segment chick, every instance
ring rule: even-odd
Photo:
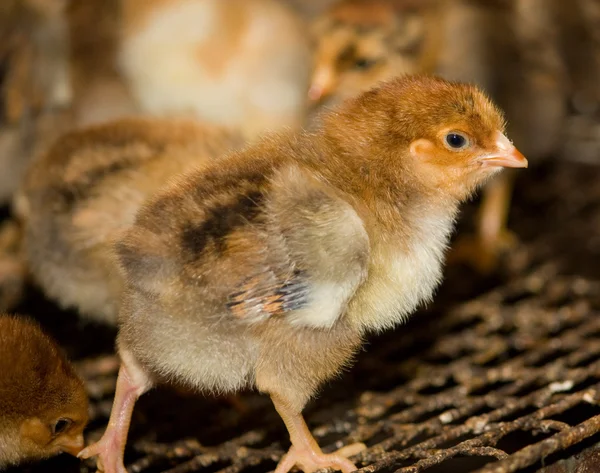
[[[0,469],[26,461],[43,459],[64,452],[76,455],[84,447],[83,430],[88,420],[88,400],[83,384],[55,342],[45,335],[36,323],[21,317],[0,315],[0,409]]]
[[[172,120],[132,118],[95,126],[66,134],[54,144],[48,152],[32,164],[16,199],[15,208],[24,226],[24,254],[33,277],[46,293],[63,307],[74,307],[87,317],[111,324],[115,323],[122,282],[111,255],[110,246],[118,233],[132,225],[136,213],[143,201],[176,174],[204,164],[232,147],[241,146],[242,140],[235,134],[219,128],[186,120]]]
[[[306,108],[304,98],[309,79],[310,57],[304,26],[293,10],[277,0],[166,0],[151,2],[144,0],[123,0],[122,38],[119,48],[119,62],[124,76],[141,109],[153,115],[176,115],[187,114],[240,130],[250,139],[267,130],[285,126],[301,126]]]
[[[200,390],[231,392],[251,385],[270,395],[289,432],[292,446],[275,471],[285,473],[297,464],[307,473],[326,466],[349,472],[356,467],[340,453],[323,454],[305,424],[301,411],[320,385],[348,365],[366,333],[384,330],[402,322],[419,304],[430,299],[440,279],[443,256],[460,202],[502,167],[525,167],[528,163],[503,134],[504,122],[499,110],[476,88],[431,77],[407,77],[392,81],[366,93],[324,116],[317,131],[274,136],[196,172],[188,173],[148,200],[137,214],[135,223],[114,246],[127,282],[119,317],[117,345],[122,362],[109,427],[100,441],[79,453],[82,458],[100,455],[99,465],[107,473],[125,473],[122,458],[134,401],[156,383],[167,380],[184,383]]]

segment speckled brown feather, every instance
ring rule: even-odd
[[[88,315],[114,324],[121,285],[120,278],[110,254],[110,246],[117,233],[131,225],[137,210],[145,198],[157,190],[176,174],[207,163],[231,148],[242,145],[239,136],[222,129],[189,121],[171,121],[156,119],[129,119],[70,133],[61,138],[45,155],[35,161],[28,173],[16,203],[16,209],[25,222],[25,243],[28,262],[35,278],[49,295],[65,306],[73,306]]]

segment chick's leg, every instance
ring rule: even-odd
[[[286,473],[297,464],[305,473],[311,473],[322,468],[332,468],[336,470],[340,470],[344,473],[348,473],[358,468],[346,457],[354,455],[365,449],[364,444],[357,443],[345,447],[332,454],[324,454],[321,450],[308,428],[300,412],[291,407],[284,399],[272,394],[271,397],[275,407],[287,427],[292,445],[287,453],[283,456],[274,473]]]
[[[475,236],[459,238],[448,259],[449,264],[460,262],[467,263],[484,275],[497,267],[499,255],[516,244],[516,238],[507,228],[507,223],[514,178],[513,174],[505,171],[492,181],[488,183],[484,189],[477,222],[477,232]]]
[[[86,448],[79,453],[78,458],[88,458],[98,455],[98,470],[107,473],[127,473],[123,463],[123,458],[129,427],[134,406],[137,399],[151,387],[151,383],[145,372],[137,364],[130,354],[122,350],[120,354],[122,361],[118,376],[115,395],[108,426],[102,438],[96,443]]]

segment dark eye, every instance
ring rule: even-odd
[[[56,422],[52,427],[52,431],[53,435],[57,435],[65,431],[71,426],[72,422],[72,420],[64,418],[57,420]]]
[[[354,63],[354,68],[364,70],[371,68],[377,61],[373,59],[365,58],[357,58]]]
[[[460,149],[465,148],[468,144],[468,139],[463,135],[459,133],[453,132],[447,134],[445,139],[448,146],[453,149]]]

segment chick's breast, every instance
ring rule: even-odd
[[[131,119],[118,121],[67,134],[55,143],[48,153],[35,162],[28,174],[17,201],[17,209],[24,219],[26,232],[25,243],[27,258],[34,276],[45,292],[63,306],[77,308],[84,315],[114,324],[122,285],[110,246],[118,233],[131,225],[137,211],[146,197],[157,190],[176,174],[203,164],[242,142],[237,137],[221,129],[191,122],[144,119]]]
[[[127,277],[126,298],[120,318],[119,348],[130,352],[155,376],[174,377],[203,389],[233,390],[255,381],[260,389],[267,390],[276,379],[278,386],[289,384],[299,402],[304,402],[322,380],[333,375],[350,356],[361,337],[342,315],[348,301],[365,277],[368,254],[368,238],[361,221],[351,206],[313,178],[305,169],[263,149],[262,157],[232,156],[216,166],[187,175],[163,191],[142,209],[134,225],[117,244],[117,252]]]

